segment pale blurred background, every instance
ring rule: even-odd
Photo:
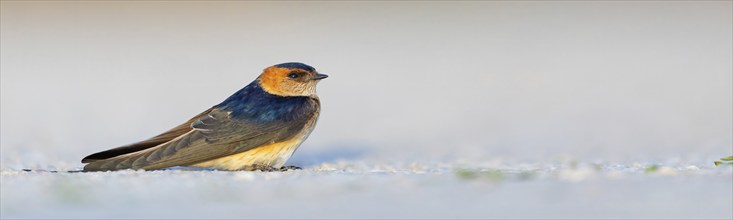
[[[713,161],[733,154],[733,3],[729,1],[642,1],[335,2],[163,1],[1,1],[0,10],[0,218],[63,218],[72,219],[137,218],[552,218],[564,219],[613,218],[728,218],[732,218],[733,166],[714,166]],[[88,154],[148,138],[170,128],[221,101],[256,78],[265,66],[292,61],[304,62],[331,76],[318,86],[323,107],[319,125],[289,163],[305,167],[301,172],[188,172],[179,170],[154,172],[50,173],[37,170],[71,170],[81,168],[80,159]],[[25,167],[39,172],[22,172]]]
[[[218,103],[253,80],[267,66],[292,60],[306,63],[331,76],[318,86],[324,109],[316,130],[295,155],[296,165],[337,158],[404,162],[474,160],[505,158],[527,161],[572,157],[582,160],[656,160],[668,158],[716,158],[733,154],[733,15],[731,1],[573,2],[283,2],[84,2],[2,1],[0,10],[1,134],[1,165],[39,167],[62,164],[80,167],[79,160],[87,154],[134,142],[157,134]]]

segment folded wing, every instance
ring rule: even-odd
[[[104,159],[94,159],[102,157],[93,157],[91,162],[84,167],[84,171],[99,171],[129,169],[142,169],[149,170],[160,169],[175,166],[186,166],[246,151],[264,145],[287,140],[293,137],[305,126],[307,122],[315,117],[318,107],[316,101],[311,103],[295,113],[296,117],[290,117],[288,121],[277,120],[267,121],[245,121],[232,118],[229,112],[218,108],[211,109],[190,124],[190,130],[166,142],[135,152]]]

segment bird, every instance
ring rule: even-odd
[[[85,156],[81,162],[86,164],[83,168],[83,172],[126,170],[157,170],[175,167],[185,167],[232,171],[281,171],[301,168],[292,166],[283,166],[286,162],[313,131],[320,113],[320,100],[316,93],[316,84],[329,76],[317,72],[314,67],[298,62],[287,62],[267,67],[256,79],[220,103],[197,115],[182,124],[149,139]]]

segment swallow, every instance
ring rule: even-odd
[[[156,170],[174,167],[191,167],[221,170],[260,170],[265,171],[282,170],[285,163],[312,132],[318,119],[320,110],[320,101],[316,93],[316,83],[329,76],[317,72],[313,67],[302,63],[290,62],[267,67],[255,80],[220,103],[197,115],[182,124],[149,139],[89,155],[82,159],[81,163],[87,163],[82,171],[110,171],[128,169]]]

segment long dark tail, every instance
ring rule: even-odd
[[[169,130],[161,134],[146,140],[131,144],[92,154],[87,156],[82,159],[81,163],[89,163],[101,160],[103,160],[127,154],[136,152],[157,146],[171,140],[192,130],[191,125],[194,121],[209,113],[212,109],[211,108],[193,117],[184,123]]]

